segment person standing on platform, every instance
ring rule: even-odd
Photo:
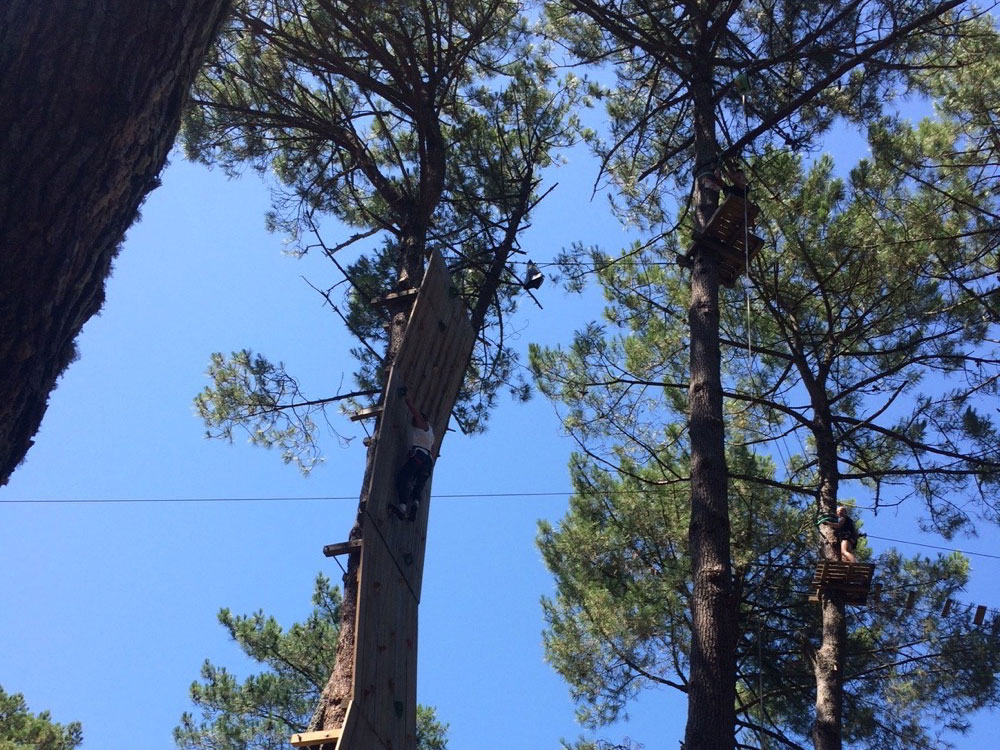
[[[857,562],[854,550],[859,537],[854,521],[848,514],[847,506],[838,506],[836,518],[832,519],[828,517],[824,522],[833,526],[841,561],[852,563]]]

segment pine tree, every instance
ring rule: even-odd
[[[83,740],[82,728],[79,722],[73,722],[64,726],[52,721],[49,712],[44,711],[36,715],[30,712],[22,694],[8,694],[0,687],[0,750],[21,750],[29,747],[35,750],[73,750],[82,744]]]
[[[735,291],[721,323],[731,464],[741,445],[786,456],[780,473],[749,471],[744,457],[729,472],[735,487],[746,481],[808,499],[815,511],[797,501],[803,513],[833,514],[849,482],[870,493],[875,506],[923,499],[927,524],[948,535],[997,518],[989,499],[1000,468],[995,426],[984,411],[984,400],[994,395],[1000,364],[988,313],[996,292],[990,249],[997,235],[988,217],[996,215],[987,172],[995,159],[986,151],[973,160],[962,146],[969,135],[946,118],[909,128],[898,122],[872,127],[874,158],[861,163],[846,181],[834,176],[832,159],[822,158],[806,171],[792,154],[768,153],[758,169],[758,200],[770,222],[772,248],[756,261],[750,275],[756,295],[749,311]],[[691,476],[690,458],[683,447],[683,364],[678,360],[686,333],[680,314],[684,289],[669,269],[670,247],[632,249],[619,259],[594,256],[609,303],[606,330],[593,326],[580,333],[567,353],[533,351],[533,366],[544,390],[567,405],[565,421],[595,464],[612,468],[621,482],[638,481],[647,488],[669,485],[675,495]],[[821,642],[808,656],[818,690],[813,739],[817,748],[840,747],[844,725],[854,731],[857,702],[843,691],[853,654],[843,602],[833,595],[823,602]],[[878,730],[880,735],[924,736],[897,723]],[[787,456],[784,440],[799,434],[800,457]],[[673,662],[680,676],[687,663],[683,640]],[[829,537],[820,544],[821,556],[836,556]],[[927,625],[912,621],[908,643]],[[932,376],[949,384],[923,388]],[[958,689],[959,702],[976,698]],[[934,694],[947,704],[946,686]],[[734,533],[734,549],[746,546]],[[797,531],[806,542],[807,523]],[[747,704],[738,692],[736,705]]]
[[[612,472],[581,454],[573,471],[575,494],[568,514],[555,528],[543,523],[539,540],[543,555],[556,580],[556,594],[543,602],[548,627],[545,636],[547,658],[568,683],[582,724],[594,730],[627,718],[631,702],[644,693],[648,702],[664,687],[687,691],[691,632],[686,618],[691,592],[684,539],[688,515],[686,486],[669,478],[686,470],[682,458],[665,470],[651,465]],[[967,610],[940,616],[945,600],[958,598],[968,578],[968,562],[959,555],[905,558],[893,550],[871,559],[862,543],[861,555],[877,565],[882,589],[866,608],[853,610],[843,647],[845,739],[853,748],[904,750],[949,746],[941,731],[966,729],[971,711],[995,707],[1000,699],[1000,663],[990,627],[975,627]],[[817,605],[807,601],[815,554],[810,503],[795,502],[784,489],[762,487],[760,482],[733,481],[734,576],[741,600],[737,649],[737,742],[747,748],[807,748],[812,746],[815,662],[823,637],[823,617]],[[735,471],[767,480],[774,468],[765,460],[752,458],[746,450],[737,450],[726,457]],[[655,738],[632,737],[637,744],[650,744]],[[661,452],[662,466],[667,466],[668,451]]]
[[[478,338],[460,394],[445,393],[442,378],[433,397],[445,419],[453,411],[462,430],[481,429],[501,387],[513,383],[516,394],[524,393],[514,374],[515,356],[504,339],[502,319],[515,308],[522,286],[510,264],[532,210],[542,197],[540,170],[554,162],[556,149],[573,141],[571,109],[578,95],[570,84],[554,92],[554,72],[520,16],[521,4],[489,0],[461,3],[393,2],[359,3],[342,0],[239,0],[195,88],[184,131],[189,155],[234,172],[248,167],[274,173],[280,185],[271,224],[299,239],[302,253],[317,243],[351,282],[346,302],[324,296],[359,340],[358,396],[379,404],[386,375],[406,335],[409,305],[396,302],[384,318],[370,308],[372,298],[419,288],[427,254],[437,250],[445,258]],[[315,425],[310,415],[338,398],[301,399],[298,381],[262,357],[239,353],[232,358],[214,357],[213,383],[197,401],[210,431],[227,437],[240,426],[265,445],[280,444],[287,459],[299,460],[306,470],[316,455]],[[345,579],[341,653],[310,728],[339,727],[352,689],[354,614],[358,582],[358,555],[351,555]],[[303,238],[317,234],[323,216],[335,217],[351,234],[333,246]],[[363,537],[364,489],[351,539]],[[343,252],[363,242],[368,246],[350,263]],[[373,465],[376,442],[370,443],[368,467]],[[416,342],[415,350],[430,351],[429,342]]]
[[[738,166],[745,149],[760,153],[768,143],[808,149],[838,115],[861,121],[878,116],[883,101],[919,56],[946,48],[958,28],[946,15],[958,2],[800,3],[711,2],[652,5],[646,3],[569,0],[553,4],[549,18],[580,59],[613,63],[618,84],[609,97],[610,135],[598,148],[610,177],[620,186],[622,213],[649,229],[654,242],[674,229],[690,207],[692,231],[702,233],[718,204],[718,192],[708,188],[707,176]],[[691,442],[691,514],[689,535],[695,592],[692,602],[693,644],[686,749],[732,749],[737,594],[730,579],[729,518],[719,338],[719,276],[717,251],[695,242],[687,259],[690,266],[688,438]]]
[[[286,748],[290,736],[306,729],[332,667],[336,651],[341,605],[340,593],[321,573],[316,580],[312,599],[313,609],[304,622],[292,624],[286,631],[274,618],[259,611],[250,615],[233,615],[227,608],[220,611],[218,620],[247,656],[266,669],[241,681],[230,671],[206,661],[201,670],[201,680],[191,685],[191,699],[201,717],[186,712],[174,732],[176,745],[184,750],[241,750]],[[432,709],[420,706],[417,718],[417,750],[445,750],[447,726],[438,722]]]

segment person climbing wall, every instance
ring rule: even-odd
[[[411,400],[404,385],[400,390],[411,416],[411,443],[406,460],[397,473],[396,478],[397,504],[389,504],[389,510],[399,518],[415,521],[425,484],[430,477],[433,465],[433,453],[434,435],[433,430],[424,413],[417,409]]]

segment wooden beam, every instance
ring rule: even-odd
[[[398,292],[389,293],[375,298],[370,301],[373,306],[386,306],[398,302],[406,301],[412,303],[415,299],[420,289],[409,289]]]
[[[362,539],[357,539],[323,546],[323,554],[327,557],[333,557],[349,553],[360,549],[362,545]]]
[[[946,600],[941,613],[941,616],[947,616],[950,612],[954,603],[950,598]]]
[[[384,408],[380,405],[374,406],[359,410],[350,416],[351,421],[360,421],[366,419],[378,417],[382,412]]]
[[[294,735],[290,738],[290,744],[295,747],[308,747],[337,742],[341,735],[341,729],[329,730],[299,733]]]

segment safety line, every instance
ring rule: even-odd
[[[86,505],[109,504],[159,504],[176,503],[183,504],[206,503],[285,502],[344,501],[358,499],[356,495],[348,496],[281,496],[259,497],[211,497],[189,498],[69,498],[47,499],[29,498],[1,499],[0,505]],[[518,498],[549,497],[564,497],[599,494],[620,496],[645,494],[647,490],[633,490],[605,491],[601,490],[587,491],[502,492],[466,493],[446,493],[433,495],[437,499]],[[870,538],[894,543],[911,545],[991,559],[1000,559],[1000,555],[954,548],[907,540],[879,536],[874,534],[865,534]],[[868,506],[854,506],[860,508]]]
[[[368,510],[366,501],[365,506],[363,511],[366,517],[370,520],[371,524],[375,529],[386,551],[392,560],[397,570],[410,592],[415,601],[419,606],[420,600],[413,588],[406,574],[397,559],[391,547],[390,547],[373,515]]]

